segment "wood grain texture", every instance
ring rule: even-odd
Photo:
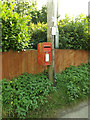
[[[38,64],[37,59],[37,50],[26,50],[28,51],[24,51],[17,53],[19,52],[14,52],[12,51],[0,53],[0,79],[4,78],[11,79],[14,77],[18,77],[16,76],[23,74],[25,72],[33,74],[37,74],[44,71],[44,69],[47,69],[47,66],[45,67]],[[64,70],[71,65],[77,66],[81,64],[82,63],[87,63],[88,61],[88,53],[89,55],[88,51],[82,50],[66,50],[56,49],[55,52],[55,71],[56,73],[60,73],[63,69]]]

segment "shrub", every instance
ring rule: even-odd
[[[87,49],[85,50],[89,49],[89,43],[88,45],[89,40],[88,33],[88,20],[86,16],[85,18],[85,16],[81,14],[81,15],[78,16],[74,19],[73,17],[72,19],[66,15],[65,19],[59,21],[58,25],[59,31],[59,48],[62,49]]]
[[[66,16],[65,19],[58,21],[59,35],[59,49],[85,49],[85,50],[89,49],[89,43],[88,45],[89,40],[88,31],[88,20],[84,15],[80,15],[76,17],[74,21],[74,18],[71,19],[70,17]],[[37,49],[37,44],[41,42],[46,42],[47,40],[47,24],[42,23],[38,22],[40,23],[34,24],[30,23],[30,30],[29,28],[30,32],[31,33],[32,33],[31,37],[32,41],[30,42],[32,45],[32,47],[30,48]]]
[[[41,42],[46,42],[47,40],[47,27],[46,20],[47,16],[46,15],[47,11],[46,10],[46,6],[42,7],[42,10],[37,10],[36,6],[34,3],[31,5],[30,6],[28,2],[13,2],[15,3],[7,2],[3,2],[2,4],[1,11],[3,11],[2,14],[2,50],[3,52],[7,51],[11,49],[13,50],[20,51],[26,49],[37,49],[37,44]],[[65,19],[58,21],[59,35],[59,48],[62,49],[86,49],[84,50],[90,49],[90,47],[88,43],[89,42],[88,27],[88,18],[81,14],[74,19],[69,17],[66,15]],[[1,1],[0,4],[1,6]]]
[[[69,102],[73,102],[77,100],[78,99],[84,98],[88,96],[89,94],[89,84],[90,86],[89,77],[90,75],[88,73],[88,69],[90,65],[88,64],[83,64],[77,67],[73,66],[71,66],[64,71],[60,74],[56,74],[56,86],[58,90],[63,92],[64,94],[64,96],[63,96],[67,103]]]
[[[2,5],[2,10],[1,8],[2,12],[2,51],[5,52],[11,49],[14,50],[20,51],[25,49],[26,45],[28,48],[28,43],[30,39],[30,35],[28,33],[28,27],[26,26],[27,22],[27,16],[23,17],[21,16],[15,12],[13,12],[14,8],[16,4],[17,3],[10,3],[8,6],[8,2],[3,2]]]
[[[31,22],[35,24],[39,23],[37,22],[45,23],[46,25],[47,21],[47,7],[45,6],[43,6],[41,10],[37,10],[37,7],[35,10],[31,11],[31,18],[32,16]]]
[[[47,24],[41,23],[40,22],[36,24],[30,23],[29,28],[29,33],[31,33],[31,42],[30,40],[31,47],[29,48],[37,49],[37,44],[41,42],[47,42]]]
[[[47,98],[46,98],[50,92],[51,93],[54,90],[53,87],[51,87],[52,84],[44,74],[33,75],[31,74],[24,73],[23,75],[16,77],[18,78],[13,78],[12,80],[8,81],[5,79],[3,79],[2,84],[2,97],[3,109],[7,109],[8,107],[8,116],[11,117],[25,117],[27,114],[36,109],[39,109],[39,107],[45,104],[46,102],[47,104]]]

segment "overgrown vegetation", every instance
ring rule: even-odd
[[[74,19],[75,18],[71,18],[67,15],[66,14],[65,19],[58,21],[59,37],[59,49],[76,49],[74,50],[80,49],[89,50],[90,48],[89,44],[87,43],[89,43],[88,28],[88,20],[86,16],[82,14],[78,16]],[[32,29],[34,30],[32,32],[31,39],[33,42],[32,47],[33,49],[37,49],[37,44],[41,42],[46,42],[47,40],[47,24],[39,23],[35,25],[33,25],[33,29],[32,27],[32,23],[29,25],[31,28]]]
[[[28,21],[27,16],[23,17],[18,14],[19,13],[13,12],[13,11],[16,4],[15,2],[14,4],[10,3],[9,6],[7,2],[4,2],[2,5],[2,9],[0,10],[4,11],[2,13],[2,50],[5,52],[11,49],[15,51],[15,50],[18,51],[24,50],[27,45],[28,48],[28,44],[30,39],[30,34],[28,34],[27,19]],[[28,17],[30,18],[29,15]]]
[[[19,14],[21,15],[19,16],[25,16],[26,15],[31,17],[31,20],[27,23],[31,23],[29,22],[36,24],[39,22],[42,23],[42,22],[46,24],[47,22],[47,10],[46,6],[44,6],[40,9],[42,10],[38,10],[36,6],[37,6],[37,2],[35,1],[31,2],[33,1],[29,0],[29,2],[27,1],[22,2],[24,1],[19,1],[15,0],[18,2],[16,2],[16,6],[14,10],[16,12]]]
[[[47,100],[46,96],[47,97],[49,93],[51,93],[54,89],[55,88],[51,87],[52,84],[45,75],[41,74],[37,75],[33,75],[25,73],[23,75],[19,76],[18,77],[13,79],[9,81],[6,81],[6,79],[3,80],[2,85],[2,91],[3,105],[3,109],[8,110],[7,112],[8,116],[15,117],[24,117],[30,112],[28,111],[32,111],[36,109],[40,108],[40,106],[43,106],[46,102],[47,104]]]
[[[79,100],[88,98],[89,92],[90,92],[89,89],[90,84],[89,79],[90,75],[88,73],[90,70],[90,64],[83,64],[77,67],[73,66],[71,66],[64,71],[60,74],[59,73],[55,75],[55,79],[56,87],[52,87],[52,84],[47,77],[47,74],[45,73],[41,73],[37,75],[35,75],[24,73],[23,75],[19,76],[18,77],[8,81],[5,79],[2,80],[2,94],[3,112],[3,117],[24,117],[35,118],[39,117],[39,118],[48,116],[49,117],[51,111],[52,111],[55,109],[61,108],[68,105],[75,103]]]
[[[31,5],[27,2],[9,2],[9,1],[7,2],[0,2],[2,5],[1,11],[3,11],[2,14],[2,51],[5,52],[10,50],[11,49],[15,51],[21,51],[25,49],[37,49],[37,44],[41,42],[46,42],[47,40],[47,11],[46,6],[42,7],[42,9],[41,10],[37,10],[36,3],[32,3]],[[90,47],[88,43],[89,42],[88,27],[88,18],[84,15],[81,14],[74,19],[75,18],[71,18],[66,15],[65,18],[65,19],[58,21],[59,35],[59,48],[62,49],[86,49],[84,50],[90,49]]]
[[[29,33],[31,33],[31,40],[29,44],[31,44],[30,48],[37,49],[37,47],[38,43],[43,42],[47,42],[47,24],[41,23],[40,22],[36,24],[30,23],[29,28]]]
[[[64,98],[61,98],[64,100],[65,99],[67,103],[75,102],[75,100],[87,97],[88,94],[89,96],[89,87],[90,83],[89,79],[90,75],[89,76],[90,67],[90,63],[89,65],[87,64],[83,64],[77,67],[73,66],[71,66],[64,71],[60,74],[56,74],[56,85],[58,90],[63,91],[64,89]]]
[[[52,87],[52,83],[49,80],[46,74],[41,73],[37,75],[34,75],[25,73],[22,75],[12,79],[13,80],[8,80],[4,79],[1,81],[0,86],[0,88],[2,84],[2,93],[3,113],[3,117],[14,117],[21,118],[25,117],[34,118],[40,117],[39,118],[49,115],[49,111],[51,111],[54,109],[60,108],[63,106],[69,105],[75,103],[79,100],[84,99],[88,97],[90,91],[89,90],[90,84],[89,79],[90,75],[88,73],[88,69],[90,72],[90,63],[88,64],[81,64],[83,65],[77,67],[73,66],[71,66],[64,71],[60,74],[55,74],[55,79],[56,87]],[[47,14],[46,7],[44,7],[40,10],[37,10],[36,5],[36,3],[31,4],[31,5],[27,2],[4,2],[3,0],[3,5],[0,0],[0,7],[2,5],[1,9],[2,13],[2,26],[2,44],[2,51],[5,52],[10,50],[11,49],[15,51],[21,51],[25,49],[37,49],[37,44],[41,42],[46,42],[47,40]],[[79,15],[74,19],[67,16],[62,20],[58,21],[59,35],[59,48],[62,49],[90,49],[90,47],[88,43],[89,39],[88,32],[88,18],[83,15]],[[1,94],[0,96],[0,102],[1,100]]]
[[[59,38],[60,42],[59,43],[59,48],[62,49],[87,49],[85,50],[89,49],[90,46],[88,45],[89,41],[88,30],[88,20],[86,16],[82,14],[78,15],[74,20],[73,16],[71,19],[67,14],[65,18],[66,19],[61,20],[58,22],[59,32]]]

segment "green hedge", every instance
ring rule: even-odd
[[[31,33],[31,39],[30,44],[30,48],[35,49],[37,49],[37,44],[41,42],[47,42],[47,24],[41,23],[40,22],[36,24],[32,23],[30,23],[29,28],[29,33]]]
[[[11,49],[13,50],[20,51],[26,49],[24,48],[29,46],[28,45],[30,38],[30,34],[28,34],[27,20],[27,16],[23,17],[18,14],[19,13],[13,12],[13,10],[16,4],[14,3],[15,4],[10,3],[8,6],[7,2],[4,2],[2,5],[2,10],[1,8],[2,12],[2,51],[6,52],[7,51]]]
[[[21,51],[25,49],[37,49],[37,44],[41,42],[46,42],[47,40],[47,23],[46,25],[43,21],[42,23],[39,22],[36,24],[30,22],[33,20],[29,15],[23,15],[23,17],[15,11],[15,7],[16,3],[10,3],[8,6],[7,2],[3,2],[1,10],[3,11],[2,14],[2,51],[4,52],[10,50],[10,49],[18,51]],[[65,19],[58,21],[59,35],[59,49],[86,49],[84,50],[90,49],[89,42],[90,37],[88,34],[88,18],[81,14],[82,15],[77,16],[75,19],[71,18],[66,15],[65,18]],[[1,5],[1,1],[0,3]]]
[[[86,50],[90,48],[88,47],[90,47],[88,43],[89,43],[88,28],[88,20],[84,15],[80,14],[80,15],[75,18],[76,19],[71,18],[66,15],[66,18],[64,20],[60,20],[58,23],[59,33],[59,48],[62,49],[86,49]]]
[[[81,14],[82,15],[77,16],[75,19],[74,21],[74,19],[67,16],[66,15],[65,19],[58,21],[59,37],[59,49],[83,49],[88,50],[90,47],[88,43],[89,43],[88,28],[88,20],[85,16]],[[47,40],[47,24],[39,23],[34,25],[32,22],[29,26],[30,26],[32,34],[31,36],[32,42],[32,47],[33,49],[37,49],[37,44],[40,42],[46,42]]]

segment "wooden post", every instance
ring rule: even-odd
[[[54,73],[55,74],[54,70],[55,72],[54,67],[55,69],[54,64],[54,35],[52,35],[52,28],[54,25],[54,0],[48,0],[47,3],[47,42],[51,42],[51,62],[52,64],[48,66],[48,72],[49,78],[53,83],[55,87],[54,75],[55,77]]]

